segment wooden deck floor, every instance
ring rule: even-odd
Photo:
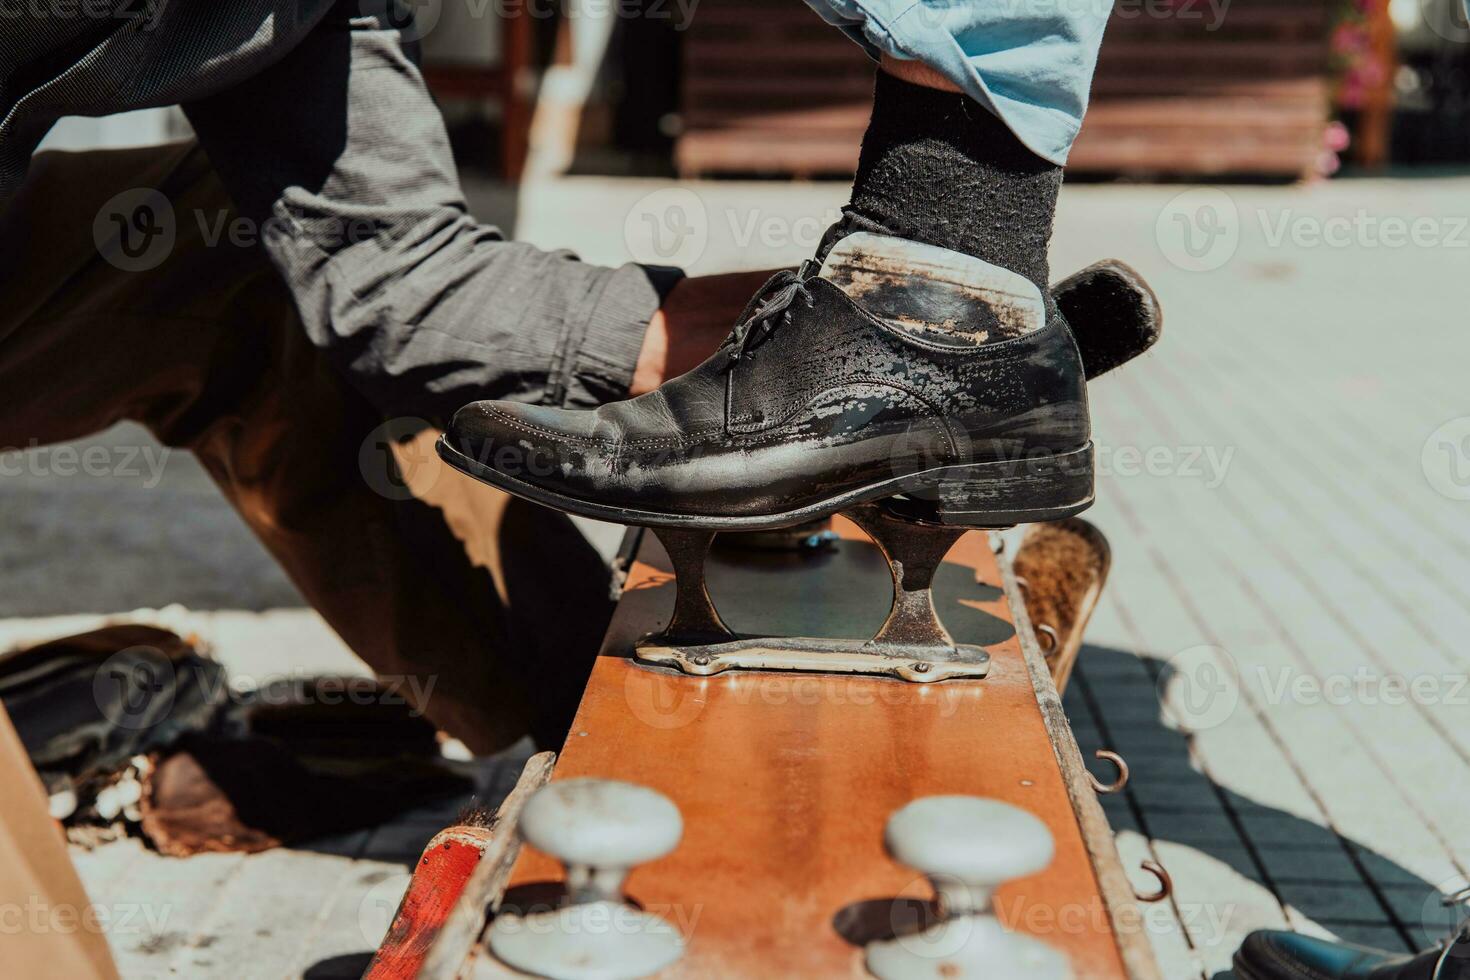
[[[1238,247],[1208,272],[1181,267],[1219,261],[1229,238],[1192,260],[1175,234],[1201,213],[1182,187],[1068,187],[1052,251],[1057,276],[1108,254],[1133,262],[1157,288],[1166,312],[1166,338],[1157,353],[1096,385],[1092,400],[1103,469],[1093,518],[1114,542],[1115,571],[1067,702],[1083,745],[1118,749],[1133,763],[1133,785],[1106,805],[1133,864],[1152,853],[1174,873],[1176,898],[1149,911],[1152,936],[1170,980],[1222,977],[1241,935],[1254,927],[1291,925],[1401,949],[1434,941],[1444,920],[1436,898],[1464,884],[1470,864],[1470,735],[1465,641],[1470,627],[1470,449],[1456,423],[1470,415],[1464,377],[1470,346],[1463,324],[1470,255],[1460,215],[1470,214],[1470,178],[1413,181],[1346,181],[1312,187],[1230,189]],[[242,858],[159,859],[126,842],[77,857],[95,901],[167,912],[112,940],[128,977],[348,976],[385,926],[411,859],[444,815],[420,814],[380,830],[315,847]],[[812,243],[748,233],[770,216],[799,233],[806,217],[825,224],[846,190],[827,185],[691,185],[707,239],[690,260],[697,272],[794,262]],[[571,244],[590,260],[621,261],[629,249],[618,220],[590,230],[584,214],[631,215],[659,184],[578,179],[526,192],[520,203],[521,234],[541,243]],[[1427,220],[1433,242],[1392,246],[1368,230],[1363,219]],[[1312,243],[1312,232],[1347,227],[1347,244]],[[487,782],[504,784],[506,769],[487,766]]]
[[[1466,648],[1470,625],[1470,504],[1454,496],[1470,466],[1458,429],[1470,407],[1458,370],[1470,348],[1456,315],[1470,258],[1462,226],[1467,184],[1445,181],[1415,184],[1349,183],[1300,190],[1233,190],[1242,222],[1239,252],[1219,270],[1189,274],[1155,258],[1138,264],[1156,283],[1166,311],[1166,342],[1145,363],[1096,385],[1094,426],[1113,463],[1092,516],[1115,542],[1115,572],[1068,704],[1084,742],[1117,748],[1134,762],[1134,785],[1107,806],[1127,852],[1152,853],[1174,872],[1179,894],[1155,935],[1166,977],[1215,976],[1249,928],[1287,925],[1396,949],[1431,945],[1452,922],[1438,898],[1463,886],[1470,856]],[[1264,228],[1350,217],[1361,208],[1375,218],[1425,219],[1448,235],[1438,248],[1272,246]],[[1229,463],[1196,476],[1183,468],[1197,451]],[[1159,455],[1156,472],[1136,472],[1134,453]],[[1086,213],[1070,212],[1057,237],[1089,220]],[[1091,210],[1111,211],[1100,188]],[[1449,422],[1454,442],[1434,436]],[[1163,189],[1131,194],[1166,198]]]
[[[74,857],[92,900],[107,909],[112,949],[124,978],[202,977],[255,978],[309,977],[315,980],[356,980],[387,930],[423,847],[469,803],[469,797],[414,811],[378,828],[254,855],[214,854],[172,860],[146,850],[137,839],[111,843],[89,852],[73,847]],[[479,799],[498,800],[509,792],[530,750],[480,762]]]

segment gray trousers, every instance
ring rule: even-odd
[[[470,400],[492,397],[589,407],[626,395],[648,322],[678,273],[631,264],[615,269],[585,264],[570,254],[511,241],[467,214],[442,120],[397,32],[371,16],[348,16],[335,9],[284,60],[237,86],[185,108],[224,184],[247,220],[263,222],[262,245],[286,281],[309,337],[382,412],[439,419]]]
[[[176,100],[183,104],[238,215],[283,279],[305,333],[331,364],[383,414],[440,422],[466,401],[505,398],[557,405],[589,406],[626,396],[648,322],[679,275],[675,270],[590,265],[569,254],[514,242],[468,215],[439,113],[389,16],[367,12],[386,5],[379,0],[292,5],[270,0],[223,4],[194,0],[139,6],[149,14],[138,21],[62,17],[43,6],[0,2],[0,213],[20,186],[30,147],[59,114],[104,112]],[[94,235],[99,253],[123,270],[155,266],[197,215],[171,210],[163,187],[142,183],[74,218]],[[107,40],[90,55],[91,31]]]

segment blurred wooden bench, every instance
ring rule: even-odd
[[[1202,176],[1232,174],[1293,178],[1313,171],[1323,148],[1323,131],[1329,117],[1328,45],[1332,7],[1324,0],[1235,0],[1212,30],[1214,14],[1202,0],[1178,0],[1165,16],[1150,13],[1161,5],[1121,4],[1115,9],[1101,50],[1089,114],[1069,160],[1069,172],[1145,176]],[[874,65],[856,45],[792,0],[704,0],[684,37],[683,128],[675,149],[679,175],[758,174],[802,177],[852,174],[868,114]]]
[[[520,177],[527,155],[532,106],[530,82],[526,75],[532,65],[533,25],[530,17],[518,7],[512,5],[497,22],[501,30],[501,50],[498,64],[459,63],[426,58],[421,70],[431,92],[438,98],[485,100],[498,103],[501,111],[501,139],[499,168],[506,181],[515,182]]]

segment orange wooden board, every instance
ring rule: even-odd
[[[886,917],[895,897],[929,898],[925,879],[892,861],[881,846],[884,825],[891,812],[920,796],[958,793],[993,797],[1024,808],[1044,819],[1056,840],[1056,858],[1044,872],[1001,888],[995,901],[1002,920],[1068,953],[1078,979],[1126,977],[1109,919],[1027,671],[994,557],[983,534],[970,533],[955,547],[937,578],[936,594],[944,621],[958,640],[988,645],[994,661],[987,679],[918,685],[882,678],[735,672],[702,679],[643,667],[630,659],[633,640],[664,623],[672,606],[672,582],[664,552],[647,534],[553,778],[597,777],[627,780],[656,788],[677,802],[685,819],[685,835],[673,854],[633,872],[626,890],[637,902],[678,924],[690,940],[686,956],[663,977],[797,977],[864,976],[862,948],[838,932],[859,911]],[[867,637],[885,617],[890,593],[887,569],[875,547],[843,521],[839,550],[823,556],[719,552],[710,561],[710,590],[727,622],[739,632]],[[506,902],[542,891],[535,884],[562,880],[557,863],[527,848],[516,864]]]

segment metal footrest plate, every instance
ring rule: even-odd
[[[989,672],[990,656],[982,647],[961,644],[946,648],[907,648],[891,644],[880,645],[870,641],[799,637],[756,637],[687,645],[670,644],[660,638],[651,638],[637,645],[634,655],[641,662],[674,668],[691,675],[710,676],[730,669],[884,675],[919,683],[958,678],[982,678]]]

